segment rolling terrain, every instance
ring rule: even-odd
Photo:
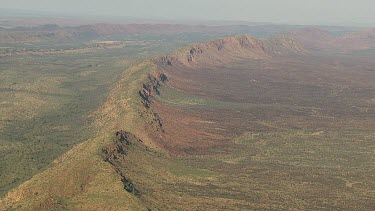
[[[249,210],[253,209],[280,210],[371,210],[375,207],[374,178],[375,100],[375,62],[373,53],[364,55],[312,53],[312,47],[292,36],[282,35],[266,39],[257,39],[247,36],[235,36],[188,46],[180,49],[171,54],[144,61],[140,61],[126,68],[111,89],[103,104],[89,115],[92,129],[87,141],[78,144],[55,160],[53,165],[6,194],[0,201],[0,208],[22,210],[179,210]],[[123,139],[119,140],[114,134],[121,130],[126,131]]]

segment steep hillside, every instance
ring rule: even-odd
[[[147,210],[135,196],[125,190],[121,177],[107,160],[102,150],[110,146],[115,139],[114,133],[120,128],[135,131],[138,126],[136,125],[138,116],[137,107],[141,107],[139,96],[137,89],[141,86],[143,78],[141,76],[144,74],[140,68],[147,68],[144,64],[139,66],[135,66],[124,73],[123,77],[113,89],[109,95],[107,102],[95,114],[95,119],[96,131],[93,139],[78,145],[54,162],[54,166],[47,170],[35,176],[30,180],[24,183],[19,187],[7,194],[5,198],[1,200],[0,209],[13,208],[20,210],[29,210],[74,209],[83,210],[110,209],[121,210],[125,209],[136,210]]]

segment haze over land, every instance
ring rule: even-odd
[[[0,15],[0,210],[355,210],[373,210],[375,206],[375,130],[375,29],[370,27],[374,18],[372,1],[322,1],[306,2],[293,0],[281,1],[199,1],[118,1],[1,1],[5,12]]]
[[[288,24],[351,25],[370,25],[374,26],[375,14],[373,9],[375,5],[374,1],[368,0],[328,0],[303,1],[297,0],[285,0],[281,1],[277,0],[206,0],[202,1],[198,0],[183,1],[167,0],[160,0],[156,1],[148,0],[127,0],[123,1],[115,0],[106,1],[102,0],[95,1],[53,0],[20,0],[16,1],[4,0],[0,1],[1,8],[10,9],[21,9],[27,11],[40,11],[33,14],[42,14],[47,11],[50,14],[69,15],[99,17],[121,17],[141,19],[178,20],[188,20],[192,21],[211,20],[226,20],[258,22],[268,22]]]

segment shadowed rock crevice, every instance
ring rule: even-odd
[[[143,84],[142,88],[143,89],[139,91],[140,97],[141,95],[143,105],[147,108],[149,108],[151,103],[151,99],[152,95],[160,95],[159,87],[164,83],[168,81],[168,80],[167,76],[163,73],[159,72],[160,73],[153,74],[149,74],[147,82]]]
[[[140,111],[140,116],[145,118],[148,119],[150,124],[154,131],[164,131],[162,122],[159,115],[151,108],[152,101],[152,97],[156,95],[160,95],[160,93],[159,88],[168,81],[168,79],[166,75],[160,71],[155,73],[151,73],[148,75],[147,82],[143,83],[142,88],[139,92],[143,106],[143,107]]]
[[[112,165],[117,174],[121,177],[121,181],[124,185],[124,189],[130,193],[131,193],[138,197],[142,194],[140,192],[136,187],[131,181],[130,179],[126,177],[125,172],[124,165],[126,165],[126,158],[127,152],[130,148],[132,144],[136,142],[140,143],[143,142],[132,134],[121,130],[115,133],[116,137],[114,142],[106,147],[102,149],[104,160]]]

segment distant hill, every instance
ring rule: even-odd
[[[309,28],[304,28],[295,30],[289,33],[290,35],[298,40],[302,43],[308,48],[316,50],[329,51],[351,51],[360,50],[375,49],[375,28],[367,29],[353,32],[344,34],[345,35],[336,36],[331,33],[330,32],[317,27],[311,27]]]

